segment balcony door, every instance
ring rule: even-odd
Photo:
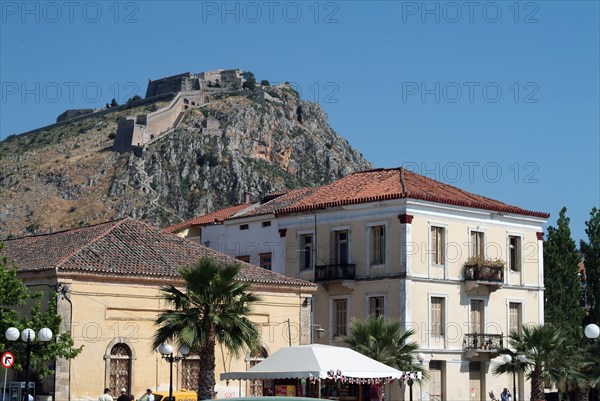
[[[484,334],[484,301],[472,299],[470,302],[470,328],[471,334]]]
[[[343,265],[347,265],[349,260],[349,245],[348,230],[334,231],[334,264]]]

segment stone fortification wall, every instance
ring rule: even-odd
[[[72,119],[79,116],[90,114],[96,112],[103,110],[98,108],[96,109],[71,109],[67,110],[61,114],[57,117],[56,122],[60,122]]]

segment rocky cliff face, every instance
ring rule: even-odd
[[[246,192],[256,199],[269,192],[294,187],[323,184],[344,175],[372,167],[366,160],[329,127],[326,115],[319,105],[301,100],[289,86],[284,85],[240,96],[223,95],[205,107],[188,109],[182,122],[174,132],[148,145],[141,155],[130,153],[120,154],[110,150],[118,116],[145,113],[152,105],[94,118],[35,134],[8,138],[0,144],[0,237],[49,232],[126,216],[140,218],[158,225],[167,225],[229,204],[242,202]],[[201,125],[208,116],[218,120],[219,129],[207,129]]]

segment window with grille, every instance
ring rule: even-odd
[[[521,237],[515,236],[509,236],[509,264],[511,271],[517,272],[521,271]]]
[[[128,345],[121,343],[117,343],[112,348],[110,352],[110,364],[109,383],[107,387],[110,388],[113,394],[120,394],[120,388],[130,389],[131,375],[131,351]]]
[[[384,297],[382,296],[372,296],[374,297],[369,297],[369,314],[372,316],[378,317],[380,316],[384,316]]]
[[[509,333],[514,330],[521,334],[522,326],[522,307],[521,303],[514,303],[510,302],[509,305]]]
[[[371,265],[380,265],[385,263],[385,226],[375,226],[370,228],[371,234]]]
[[[343,336],[347,335],[347,299],[336,299],[333,301],[334,307],[334,336]]]
[[[477,231],[471,231],[471,256],[478,257],[484,257],[485,255],[484,233]]]
[[[445,229],[442,227],[431,226],[431,231],[432,258],[432,264],[437,265],[445,265]]]
[[[200,370],[200,359],[192,357],[188,357],[188,358],[181,361],[181,387],[189,390],[198,391],[198,386]]]
[[[313,249],[313,234],[305,234],[300,236],[300,269],[305,270],[312,269]]]
[[[437,336],[441,336],[445,335],[444,330],[445,325],[444,318],[445,299],[441,297],[431,297],[431,333]]]

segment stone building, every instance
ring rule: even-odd
[[[251,283],[253,291],[262,297],[250,316],[262,329],[261,348],[236,359],[218,346],[216,352],[216,378],[222,372],[246,369],[257,360],[255,356],[266,357],[281,347],[309,343],[310,311],[305,302],[316,289],[316,285],[306,281],[294,279],[238,261],[196,243],[180,238],[142,222],[127,218],[52,234],[12,239],[5,242],[4,254],[17,262],[19,276],[30,289],[45,291],[45,297],[58,296],[58,312],[62,318],[63,331],[70,332],[77,347],[83,345],[83,352],[72,361],[56,360],[55,378],[45,389],[38,382],[38,392],[52,392],[55,401],[85,400],[96,399],[104,387],[110,387],[115,395],[123,387],[138,398],[148,387],[157,390],[169,390],[169,366],[151,346],[157,316],[164,307],[160,294],[160,286],[169,284],[184,285],[175,267],[182,265],[193,265],[200,257],[208,257],[217,261],[242,263],[240,279]],[[178,364],[174,370],[174,387],[193,389],[197,387],[198,359],[192,355]],[[246,395],[251,389],[217,381],[218,398]],[[64,289],[58,294],[52,292],[53,287]]]

